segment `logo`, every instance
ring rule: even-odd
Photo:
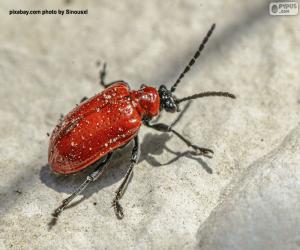
[[[294,2],[291,1],[287,2],[271,2],[269,5],[269,11],[270,15],[279,16],[289,16],[298,15],[298,2]]]

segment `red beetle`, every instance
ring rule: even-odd
[[[61,174],[68,174],[75,173],[90,166],[93,162],[99,164],[95,169],[72,195],[63,201],[62,205],[56,209],[53,215],[55,219],[68,204],[92,182],[99,178],[107,167],[114,151],[133,140],[134,142],[130,164],[123,181],[117,190],[116,195],[112,203],[116,215],[119,219],[123,217],[123,210],[119,202],[123,195],[134,166],[138,162],[139,154],[138,131],[142,124],[162,132],[171,132],[177,136],[193,149],[195,154],[210,157],[213,151],[209,149],[196,146],[177,132],[171,126],[160,123],[151,125],[150,120],[164,110],[168,112],[179,112],[179,103],[185,101],[202,97],[211,96],[221,96],[235,98],[235,96],[227,92],[206,92],[179,99],[172,94],[175,90],[180,81],[189,70],[199,56],[215,27],[214,23],[191,60],[169,91],[163,84],[158,89],[144,85],[138,90],[131,90],[126,82],[120,81],[109,84],[104,84],[105,72],[105,64],[100,76],[100,82],[106,89],[93,97],[82,101],[82,103],[65,116],[55,128],[51,135],[48,154],[48,158],[49,164],[54,172]]]

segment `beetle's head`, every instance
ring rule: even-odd
[[[233,94],[226,92],[217,91],[212,91],[204,92],[196,94],[182,98],[176,98],[173,94],[181,81],[194,64],[196,60],[200,55],[202,50],[203,50],[205,45],[212,33],[215,27],[215,24],[213,24],[197,50],[193,57],[185,68],[179,76],[176,81],[169,90],[163,84],[159,87],[158,91],[160,98],[160,110],[165,110],[168,112],[172,112],[172,113],[180,111],[179,108],[179,103],[186,101],[204,97],[211,96],[220,96],[232,98],[236,98]]]
[[[171,91],[167,89],[165,85],[161,85],[158,90],[158,91],[160,98],[160,109],[162,110],[166,110],[167,112],[171,112],[173,113],[180,110],[176,102],[176,98],[172,93]]]

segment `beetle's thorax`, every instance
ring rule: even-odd
[[[157,115],[158,115],[160,107],[160,99],[158,91],[154,88],[153,87],[143,86],[142,88],[136,91],[134,90],[130,92],[131,97],[133,104],[139,113],[141,114],[142,118],[146,117],[151,118]]]

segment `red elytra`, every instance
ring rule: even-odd
[[[145,86],[139,90],[130,90],[127,84],[123,82],[116,82],[108,88],[86,101],[82,103],[65,116],[63,120],[55,127],[50,139],[48,159],[50,165],[53,171],[62,174],[70,174],[81,170],[89,166],[108,153],[128,143],[138,132],[144,117],[152,117],[158,115],[160,104],[159,92],[154,88]]]
[[[192,149],[191,153],[195,155],[202,155],[210,158],[213,151],[209,149],[196,146],[190,141],[173,129],[171,125],[161,123],[151,124],[150,122],[152,118],[158,115],[160,111],[164,110],[168,112],[179,112],[179,103],[190,100],[208,96],[219,96],[235,98],[235,96],[227,92],[205,92],[178,99],[173,94],[181,80],[195,62],[199,56],[215,27],[213,24],[191,60],[184,70],[169,90],[165,85],[161,85],[158,89],[144,85],[138,90],[130,90],[128,85],[124,81],[119,81],[108,85],[104,85],[105,65],[100,75],[101,81],[101,85],[106,89],[93,97],[83,102],[69,113],[63,119],[55,128],[51,135],[48,153],[48,161],[53,171],[62,174],[68,174],[75,173],[89,166],[103,158],[96,168],[78,188],[75,192],[62,202],[61,206],[56,209],[53,214],[54,223],[58,216],[76,196],[82,192],[91,182],[97,180],[102,174],[109,164],[113,151],[125,145],[131,141],[134,142],[129,166],[122,182],[117,191],[112,203],[115,213],[118,218],[123,218],[123,209],[119,202],[123,195],[130,179],[133,170],[133,166],[138,162],[139,150],[139,144],[138,135],[139,129],[142,124],[159,131],[172,133],[182,140],[186,145]]]

